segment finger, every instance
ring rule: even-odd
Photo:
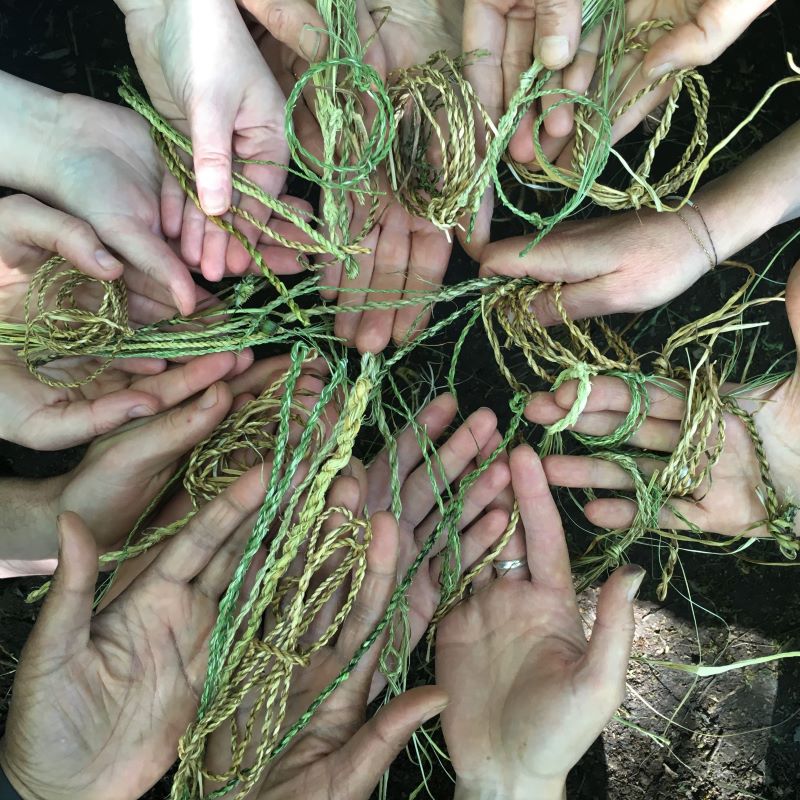
[[[139,379],[132,384],[131,388],[145,393],[158,402],[159,410],[170,408],[185,400],[200,391],[204,390],[212,384],[225,378],[235,366],[236,358],[232,353],[224,352],[195,357],[187,363],[156,375]]]
[[[473,413],[437,451],[437,455],[432,464],[436,487],[431,485],[431,478],[426,465],[422,465],[412,473],[404,483],[401,493],[403,507],[402,520],[413,528],[417,527],[420,523],[434,507],[436,494],[441,494],[445,487],[454,481],[476,457],[497,427],[497,419],[493,412],[484,408]]]
[[[187,265],[177,257],[168,244],[142,223],[125,220],[100,232],[104,239],[123,259],[155,281],[168,289],[176,307],[182,314],[188,315],[194,310],[196,302],[196,288]]]
[[[316,61],[323,57],[327,48],[327,40],[324,22],[312,5],[304,0],[242,0],[242,4],[267,30],[276,39],[289,47],[299,56],[308,61]]]
[[[371,513],[388,510],[391,503],[391,485],[392,481],[388,451],[384,448],[367,469],[368,483],[367,506]],[[423,429],[425,435],[433,442],[437,441],[451,424],[457,413],[457,406],[452,394],[446,393],[437,397],[416,416],[417,425]],[[412,470],[417,466],[422,456],[417,431],[413,426],[408,426],[397,438],[398,481],[402,486]]]
[[[464,494],[462,512],[455,524],[458,530],[463,530],[474,522],[510,483],[510,473],[507,463],[496,462],[489,467]],[[437,510],[415,530],[415,539],[419,545],[428,538],[442,517]],[[431,549],[431,556],[435,556],[445,545],[445,541],[441,540]],[[462,565],[464,556],[462,552]]]
[[[504,110],[502,102],[504,81],[502,63],[506,34],[506,15],[492,5],[480,0],[466,0],[464,7],[462,48],[466,53],[484,51],[486,55],[468,61],[464,68],[464,75],[473,87],[492,120],[497,123]],[[480,135],[480,152],[483,153],[485,148],[485,134]],[[477,130],[482,131],[481,125]]]
[[[521,75],[529,69],[533,61],[533,49],[535,22],[532,16],[535,12],[531,7],[528,13],[518,16],[508,15],[506,22],[506,32],[502,60],[504,108],[508,108],[512,97],[519,87]],[[533,129],[534,111],[532,107],[524,116],[509,143],[509,151],[513,158],[526,162],[533,161],[533,148],[531,140]]]
[[[228,539],[249,516],[258,509],[265,496],[263,468],[257,465],[239,478],[219,496],[201,508],[183,530],[171,540],[150,568],[160,578],[171,582],[186,583],[200,575]],[[205,585],[206,590],[210,591],[210,585]]]
[[[245,392],[259,395],[281,375],[285,374],[291,363],[291,357],[290,352],[276,356],[259,360],[253,364],[250,368],[229,382],[232,391],[235,396]]]
[[[256,164],[245,164],[242,171],[245,178],[255,184],[269,195],[275,197],[279,195],[286,182],[286,173],[282,167]],[[250,254],[237,238],[231,237],[228,246],[226,260],[228,270],[233,274],[243,274],[248,268],[252,261]],[[273,213],[270,208],[262,204],[260,200],[244,195],[239,205],[242,211],[252,216],[266,227]],[[270,151],[258,153],[258,159],[282,164],[288,160],[288,148],[282,136],[276,136],[277,142],[269,141]],[[237,214],[233,225],[251,246],[256,246],[262,236],[262,229]]]
[[[156,417],[120,434],[109,451],[116,466],[111,475],[125,473],[140,477],[141,486],[153,485],[147,481],[174,464],[177,459],[214,431],[230,408],[232,400],[230,391],[226,384],[220,382],[212,385],[198,398],[193,402]]]
[[[158,413],[160,404],[158,400],[145,392],[122,390],[91,400],[81,400],[41,409],[30,417],[30,430],[17,443],[40,450],[58,450],[82,444],[110,432],[129,421]]]
[[[532,277],[544,282],[562,281],[570,284],[594,278],[599,274],[596,266],[583,257],[583,248],[575,236],[565,237],[554,247],[552,238],[547,238],[524,255],[520,255],[527,247],[530,241],[527,237],[513,237],[488,244],[484,251],[479,273],[481,277],[500,275],[516,278],[525,277]],[[583,231],[575,226],[563,229],[573,233]]]
[[[348,588],[348,581],[340,583],[317,613],[303,638],[303,645],[310,645],[320,640],[328,629],[341,609]],[[337,479],[330,488],[326,504],[328,509],[339,508],[348,509],[357,519],[363,507],[363,498],[361,494],[361,486],[357,478],[345,476]],[[312,592],[327,581],[340,566],[346,555],[344,548],[338,548],[315,573],[311,586]],[[341,513],[331,514],[323,526],[323,535],[327,535],[344,524],[345,518]]]
[[[345,620],[335,647],[337,653],[344,663],[350,660],[356,651],[373,631],[384,615],[396,585],[399,542],[398,525],[396,519],[388,512],[380,512],[371,518],[372,537],[367,553],[367,567],[361,587],[350,611]],[[371,677],[376,668],[382,644],[380,638],[361,659],[349,680],[359,676],[359,690],[363,692],[366,703]]]
[[[382,220],[380,235],[376,245],[374,269],[370,288],[381,291],[371,296],[377,301],[388,302],[399,300],[404,286],[411,252],[411,235],[407,224],[399,223],[392,218]],[[395,314],[392,308],[365,311],[361,318],[356,335],[356,345],[360,353],[370,352],[375,353],[382,352],[391,340]],[[407,221],[407,217],[403,214],[402,221]]]
[[[59,254],[81,271],[101,280],[119,279],[123,271],[123,264],[109,252],[101,242],[94,230],[88,223],[45,205],[31,198],[25,198],[16,202],[12,230],[17,240],[22,244]]]
[[[542,462],[548,481],[551,485],[570,488],[587,488],[626,491],[632,490],[636,487],[629,472],[612,462],[586,456],[547,456]],[[664,462],[653,459],[637,459],[636,464],[647,478],[656,471],[664,467]]]
[[[632,501],[614,498],[594,500],[587,503],[584,510],[587,520],[596,526],[609,529],[627,529],[631,527],[639,511],[638,505]],[[690,530],[690,524],[709,532],[715,532],[713,523],[699,505],[690,500],[672,499],[667,506],[661,508],[659,512],[658,525],[662,530]]]
[[[161,227],[166,237],[170,239],[177,239],[181,236],[184,210],[187,202],[187,197],[177,180],[170,172],[166,171],[161,186]]]
[[[379,782],[381,777],[407,743],[415,729],[441,712],[447,705],[447,695],[436,686],[416,688],[405,692],[381,708],[340,750],[337,762],[350,767],[335,779],[335,785],[344,787],[342,796],[355,798],[368,796]]]
[[[374,268],[375,256],[375,250],[381,230],[376,226],[362,242],[363,246],[369,249],[369,253],[357,255],[358,274],[351,278],[342,270],[341,277],[341,287],[350,291],[341,292],[338,296],[338,304],[345,308],[363,304],[367,298],[366,290],[370,285]],[[355,344],[355,337],[363,312],[349,312],[336,313],[334,328],[335,334],[350,345]]]
[[[564,70],[562,84],[565,89],[580,95],[585,95],[589,87],[594,74],[603,32],[599,26],[585,39],[580,42],[576,56],[570,65]],[[561,152],[568,136],[572,133],[574,117],[572,104],[560,106],[547,114],[547,108],[561,100],[563,95],[549,95],[542,98],[543,115],[545,113],[544,130],[554,139],[560,143],[551,147],[550,151],[545,151],[551,160]]]
[[[563,591],[573,591],[569,556],[560,517],[552,497],[540,460],[531,447],[523,445],[514,449],[510,457],[511,475],[514,492],[519,505],[520,516],[525,532],[528,563],[533,582],[551,588]]]
[[[61,514],[58,519],[59,541],[59,557],[52,584],[25,650],[43,651],[40,655],[61,660],[76,654],[88,646],[90,637],[90,627],[96,582],[98,576],[97,551],[92,533],[78,515],[68,511]]]
[[[671,453],[678,446],[681,436],[681,427],[679,423],[655,418],[648,418],[640,426],[626,441],[628,445],[642,449]],[[608,436],[613,434],[622,426],[626,424],[627,414],[611,412],[596,412],[592,413],[583,413],[578,420],[569,430],[582,434],[592,436]]]
[[[535,57],[549,70],[560,70],[567,66],[575,56],[580,38],[581,26],[581,0],[537,0],[536,7],[534,50]]]
[[[202,251],[200,262],[200,268],[203,275],[209,282],[217,282],[225,276],[226,270],[226,256],[228,249],[230,236],[227,231],[221,228],[210,219],[206,219],[204,223],[204,228]],[[226,213],[224,217],[227,223],[231,221],[231,215]]]
[[[221,216],[229,210],[232,199],[232,141],[237,110],[235,106],[236,98],[217,98],[203,97],[189,111],[189,122],[194,151],[194,166],[197,188],[201,206],[205,214],[211,216]]]
[[[413,298],[415,292],[431,292],[440,288],[446,272],[452,250],[452,243],[444,232],[432,227],[430,229],[418,232],[412,236],[411,251],[404,297]],[[424,315],[420,313],[422,306],[409,306],[398,309],[392,333],[393,341],[400,343],[405,341],[427,326],[431,311],[429,303]]]
[[[643,71],[649,80],[653,80],[673,70],[711,63],[744,32],[751,22],[772,4],[775,0],[754,0],[744,3],[733,0],[708,0],[699,6],[695,20],[685,23],[659,39],[651,48],[643,63]]]
[[[661,385],[648,381],[646,385],[650,408],[647,416],[665,420],[679,421],[683,418],[686,407],[686,385],[678,381],[665,378],[659,380]],[[591,390],[585,408],[586,412],[610,411],[627,413],[631,406],[631,391],[628,384],[620,378],[609,376],[595,376],[591,382]],[[556,390],[553,395],[558,406],[565,410],[571,409],[577,397],[577,381],[567,381]]]
[[[633,610],[633,601],[646,572],[642,568],[634,565],[627,565],[616,570],[603,587],[599,594],[595,621],[581,671],[591,678],[592,686],[603,686],[603,697],[597,699],[606,704],[611,712],[624,700],[626,670],[629,661],[635,626]]]
[[[199,207],[192,200],[187,199],[184,206],[183,218],[181,232],[181,254],[186,263],[194,267],[200,267],[202,256],[205,232],[208,220]]]
[[[473,567],[495,543],[505,530],[508,523],[508,514],[498,509],[488,513],[468,529],[461,537],[461,571],[462,575]],[[441,559],[436,558],[431,569],[432,582],[438,584],[441,571]]]

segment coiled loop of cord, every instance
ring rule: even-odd
[[[303,176],[324,188],[357,192],[363,189],[378,168],[388,157],[394,136],[393,109],[382,79],[373,67],[349,56],[314,63],[298,78],[287,100],[285,117],[286,135],[291,154]],[[328,160],[312,152],[300,142],[295,131],[294,112],[307,85],[326,75],[331,70],[337,71],[337,79],[334,86],[316,85],[314,91],[330,93],[327,105],[335,104],[335,110],[328,113],[320,121],[320,126],[325,126],[326,133],[339,141],[339,154],[336,160]],[[367,130],[365,122],[367,115],[360,95],[370,99],[375,105],[374,115],[371,127]],[[338,75],[340,69],[346,70],[349,77],[342,80]]]
[[[29,285],[24,304],[25,324],[24,337],[20,355],[30,372],[42,383],[55,388],[76,388],[89,383],[106,370],[126,338],[132,334],[129,324],[126,287],[122,280],[102,281],[70,267],[63,258],[56,256],[47,261],[35,274]],[[96,352],[110,353],[94,370],[84,376],[61,380],[46,374],[38,368],[41,363],[61,357],[73,357]],[[96,312],[80,307],[98,286],[102,292]]]
[[[497,131],[471,84],[461,74],[468,59],[482,55],[474,54],[455,59],[442,50],[432,55],[425,64],[397,71],[390,75],[390,96],[394,109],[395,123],[398,130],[391,152],[389,171],[393,190],[399,201],[410,214],[428,220],[441,230],[448,231],[454,227],[466,210],[480,202],[481,197],[476,195],[475,175],[480,163],[478,122],[483,122],[482,134],[489,144]]]

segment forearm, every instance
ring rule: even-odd
[[[9,478],[0,480],[0,506],[3,512],[0,516],[0,560],[40,560],[56,557],[58,549],[56,520],[52,502],[54,483],[52,479],[36,480]]]
[[[776,225],[800,216],[800,123],[796,123],[750,158],[729,173],[704,187],[695,198],[706,222],[720,261],[731,257]]]
[[[48,162],[48,145],[52,138],[53,127],[58,114],[59,93],[20,79],[0,71],[0,152],[4,155],[0,162],[0,185],[31,194],[36,193],[38,187],[47,182]]]

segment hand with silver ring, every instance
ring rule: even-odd
[[[516,558],[514,559],[504,560],[496,559],[493,561],[493,565],[497,573],[498,577],[502,577],[512,570],[524,567],[527,567],[527,559]]]
[[[634,630],[633,599],[645,573],[640,567],[626,566],[617,570],[600,593],[594,630],[587,644],[580,618],[561,521],[539,459],[530,447],[520,446],[510,456],[512,484],[519,508],[527,556],[494,560],[495,570],[506,578],[493,581],[487,569],[475,580],[475,592],[441,621],[436,642],[436,684],[449,695],[450,705],[441,713],[442,729],[457,777],[456,798],[509,797],[563,798],[566,775],[602,730],[624,697],[625,677]],[[508,546],[499,556],[517,555],[514,547]]]

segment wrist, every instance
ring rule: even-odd
[[[58,552],[57,520],[61,478],[33,479],[8,478],[0,481],[0,506],[4,509],[0,519],[0,559],[7,561],[35,561],[57,558]]]
[[[534,800],[566,800],[566,778],[546,778],[500,781],[485,780],[469,781],[457,777],[454,800]]]
[[[0,106],[10,110],[0,121],[0,150],[3,154],[0,164],[0,185],[31,194],[36,194],[38,189],[47,183],[50,159],[49,149],[58,116],[60,94],[44,87],[38,86],[0,71]]]

